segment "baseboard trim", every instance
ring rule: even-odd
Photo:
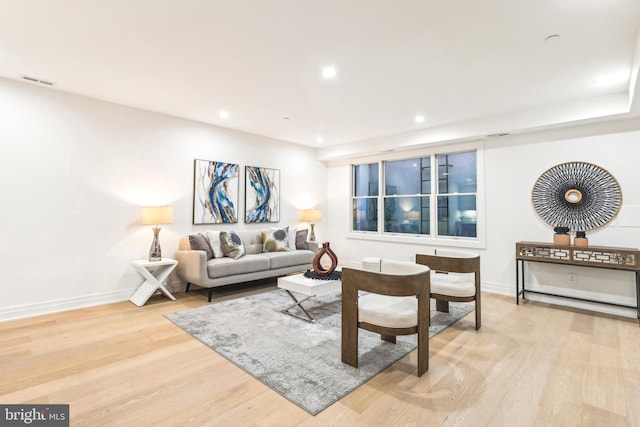
[[[83,296],[64,299],[47,301],[33,304],[0,308],[0,322],[15,320],[26,318],[78,309],[124,301],[128,300],[131,295],[135,292],[135,289],[130,289]]]

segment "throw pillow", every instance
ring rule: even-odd
[[[289,250],[296,250],[296,242],[297,228],[293,227],[289,227],[288,232],[287,247],[288,245]]]
[[[267,231],[262,231],[263,248],[263,252],[279,252],[288,251],[288,227],[280,229],[271,229]]]
[[[238,234],[232,231],[230,232],[224,232],[224,231],[220,233],[220,239],[222,248],[225,256],[237,259],[245,255],[245,249],[243,245],[242,241]]]
[[[201,250],[207,252],[207,260],[213,259],[214,255],[209,243],[203,234],[199,233],[195,235],[189,235],[189,240],[190,246],[192,250]]]
[[[220,239],[220,231],[214,230],[206,230],[206,234],[210,245],[213,252],[213,256],[216,258],[221,258],[225,256],[222,247]]]
[[[296,234],[295,241],[295,245],[296,249],[298,249],[303,250],[301,249],[307,250],[309,249],[307,241],[308,233],[308,229],[304,229],[302,230],[298,230]]]

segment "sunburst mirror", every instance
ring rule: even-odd
[[[594,164],[582,162],[568,162],[554,166],[543,173],[534,184],[532,192],[532,202],[537,213],[545,222],[554,227],[564,226],[574,230],[588,231],[603,226],[613,219],[619,211],[622,201],[622,195],[620,187],[617,181],[608,171]]]

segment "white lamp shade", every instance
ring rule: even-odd
[[[322,219],[322,215],[321,210],[315,209],[305,209],[304,211],[303,209],[301,220],[302,222],[313,223],[320,221]]]
[[[157,206],[153,207],[143,207],[142,214],[142,224],[158,225],[161,224],[169,224],[173,222],[173,207],[165,206]]]

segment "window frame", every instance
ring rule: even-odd
[[[430,146],[417,150],[410,150],[399,152],[387,152],[364,158],[350,164],[349,219],[353,216],[352,210],[354,197],[353,166],[378,163],[379,190],[377,198],[378,220],[377,231],[361,231],[353,229],[353,220],[349,220],[347,238],[352,239],[440,246],[452,246],[468,248],[486,248],[485,220],[484,146],[482,140],[468,143]],[[430,214],[430,234],[413,234],[384,231],[384,200],[386,196],[385,187],[384,162],[424,157],[431,157],[432,161],[431,173]],[[437,203],[438,197],[453,194],[449,193],[440,194],[437,184],[437,155],[454,154],[469,151],[476,151],[476,193],[459,193],[455,195],[476,194],[476,237],[450,236],[437,236]]]

